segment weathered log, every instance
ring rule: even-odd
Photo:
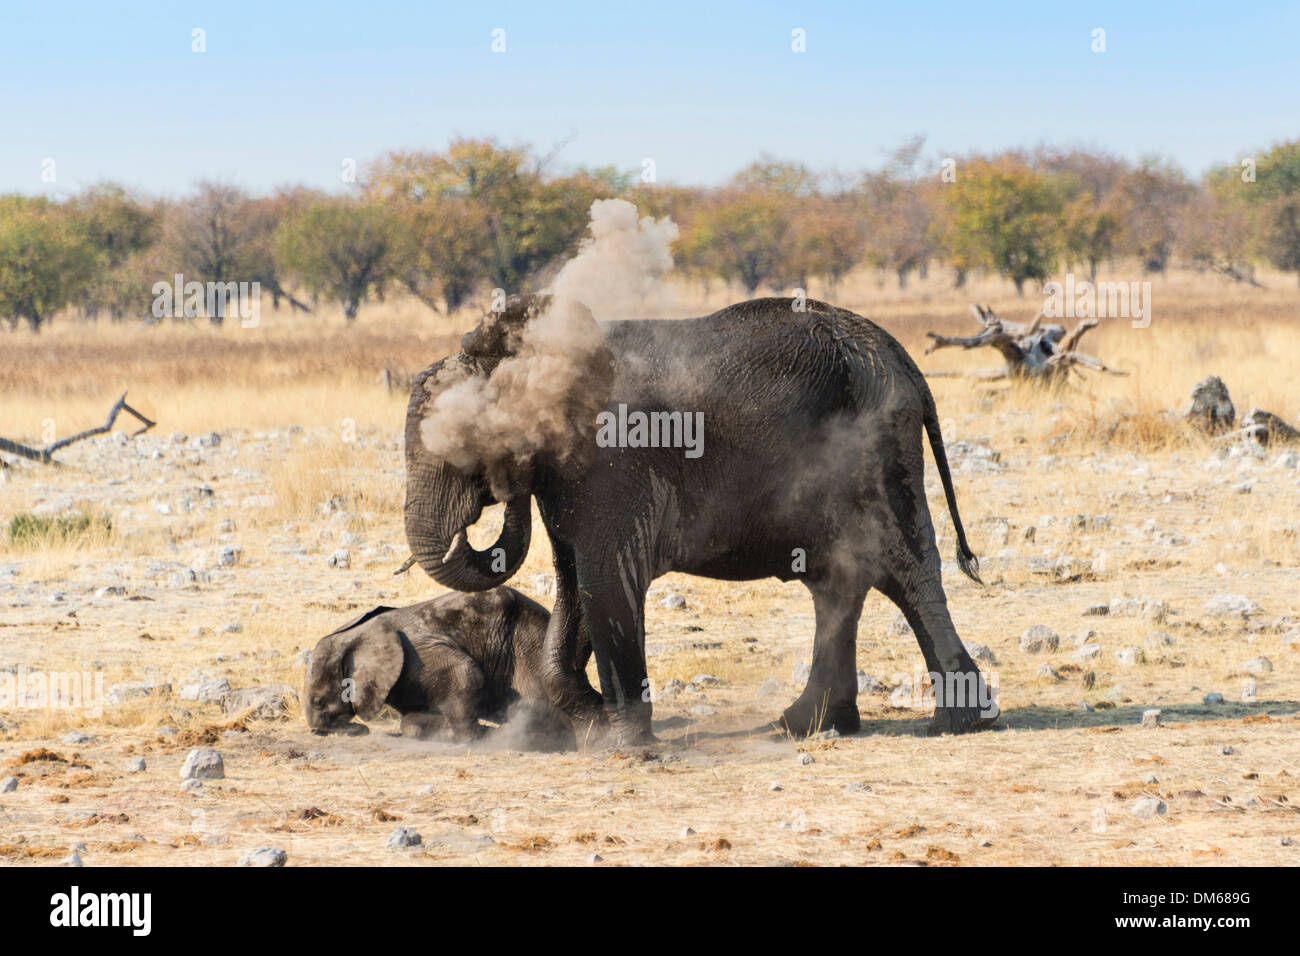
[[[1273,443],[1291,443],[1300,441],[1300,429],[1295,428],[1273,413],[1257,408],[1251,408],[1243,417],[1241,421],[1242,426],[1241,431],[1244,437],[1248,437],[1266,446]]]
[[[128,436],[133,438],[148,431],[156,424],[126,403],[126,393],[124,393],[111,408],[106,421],[102,426],[92,428],[53,442],[42,448],[37,448],[0,437],[0,452],[6,452],[17,455],[23,458],[45,464],[59,465],[52,457],[55,452],[85,438],[111,431],[120,413],[125,412],[142,422],[142,427]]]
[[[1192,391],[1190,404],[1184,414],[1185,419],[1196,427],[1212,435],[1222,433],[1232,429],[1235,422],[1235,410],[1226,386],[1218,376],[1210,376],[1195,385]]]
[[[1107,366],[1098,358],[1078,351],[1077,346],[1083,335],[1098,324],[1095,319],[1083,319],[1068,335],[1063,325],[1044,325],[1041,311],[1029,324],[1011,322],[1000,318],[990,309],[976,303],[971,310],[984,327],[978,334],[969,337],[949,336],[928,332],[931,343],[925,351],[929,354],[941,348],[956,347],[967,349],[979,347],[992,347],[1001,353],[1006,363],[1002,370],[981,369],[972,373],[931,372],[934,376],[958,374],[987,381],[1005,378],[1027,378],[1046,383],[1063,381],[1071,368],[1079,367],[1114,374],[1128,374]]]

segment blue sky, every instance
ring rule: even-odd
[[[390,149],[440,149],[456,134],[530,143],[543,153],[567,138],[555,167],[610,164],[633,171],[653,157],[660,182],[717,183],[764,151],[824,170],[872,167],[907,138],[923,133],[934,157],[1042,143],[1102,148],[1132,158],[1159,153],[1193,173],[1300,134],[1300,5],[1293,3],[961,3],[932,0],[910,3],[421,3],[393,0],[129,3],[0,1],[0,190],[65,195],[104,179],[163,195],[180,195],[201,177],[233,182],[258,192],[295,181],[337,191],[344,158],[364,163]],[[1106,53],[1092,53],[1092,30],[1106,30]],[[205,30],[206,53],[191,52],[193,29]],[[492,53],[492,30],[505,30],[506,52]],[[790,49],[795,28],[805,30],[807,52]],[[55,183],[40,179],[44,159],[55,160]]]

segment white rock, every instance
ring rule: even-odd
[[[218,752],[210,748],[195,748],[190,751],[180,769],[180,776],[182,780],[224,779],[224,760]]]
[[[404,849],[422,845],[422,837],[415,829],[409,826],[398,826],[389,836],[386,841],[386,847],[390,849]]]
[[[1246,616],[1256,613],[1262,610],[1260,605],[1246,596],[1239,594],[1225,592],[1217,595],[1205,602],[1203,609],[1204,613],[1217,617]]]
[[[181,685],[176,693],[180,699],[206,703],[218,702],[227,694],[231,692],[232,688],[228,680],[224,677],[216,678],[204,676],[196,681]]]
[[[857,686],[859,694],[866,693],[875,693],[884,691],[885,687],[882,681],[873,676],[869,675],[864,671],[859,669],[857,672]]]
[[[1097,644],[1084,644],[1070,656],[1073,662],[1084,663],[1092,660],[1100,654],[1102,650],[1101,646]]]
[[[157,682],[142,681],[138,682],[126,682],[109,685],[105,693],[105,702],[111,704],[120,704],[130,700],[145,698],[153,694],[163,696],[171,693],[172,689],[171,684],[166,682]]]
[[[1268,657],[1258,657],[1246,661],[1242,666],[1242,670],[1247,673],[1258,676],[1272,672],[1274,666]]]
[[[281,848],[269,846],[262,846],[251,851],[239,859],[237,865],[241,867],[284,867],[287,861],[287,853]]]
[[[1134,666],[1138,664],[1146,662],[1145,654],[1142,649],[1134,646],[1122,648],[1114,653],[1118,663],[1122,666]]]
[[[1020,639],[1020,648],[1023,653],[1036,654],[1046,651],[1055,651],[1059,646],[1059,636],[1056,632],[1041,624],[1036,624],[1025,630]]]
[[[659,688],[655,695],[655,701],[671,701],[681,694],[685,689],[685,684],[678,679],[674,678],[666,682],[663,686]]]
[[[1132,815],[1141,818],[1153,818],[1167,813],[1167,806],[1164,801],[1154,797],[1143,797],[1135,801],[1131,808]]]

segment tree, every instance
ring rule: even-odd
[[[796,285],[806,290],[810,275],[821,276],[833,290],[847,273],[862,262],[867,246],[866,225],[860,204],[852,195],[838,194],[833,196],[819,196],[798,202],[790,233],[790,252],[785,258],[785,267],[793,279],[785,285]]]
[[[400,224],[397,272],[399,280],[410,292],[437,312],[439,298],[448,315],[461,307],[489,273],[493,246],[492,237],[484,211],[466,198],[450,195],[394,204],[394,213]]]
[[[733,190],[726,193],[699,214],[683,247],[687,258],[697,266],[728,281],[740,281],[748,296],[753,296],[761,284],[776,284],[787,269],[786,257],[792,222],[790,196],[772,191],[748,193]]]
[[[1253,263],[1261,254],[1261,247],[1255,237],[1258,230],[1254,208],[1246,201],[1245,190],[1238,188],[1240,170],[1235,167],[1218,167],[1207,172],[1200,189],[1195,192],[1183,208],[1183,217],[1178,230],[1179,242],[1190,264],[1197,269],[1210,269],[1235,280],[1255,284]]]
[[[1145,271],[1165,273],[1176,245],[1185,207],[1195,193],[1195,187],[1187,182],[1181,170],[1167,162],[1148,158],[1122,178],[1116,188],[1117,211],[1123,224],[1120,244],[1123,250],[1140,258]]]
[[[91,252],[73,225],[60,209],[44,199],[29,199],[19,196],[0,196],[0,317],[7,318],[11,329],[24,319],[33,332],[37,332],[56,312],[68,305],[90,279]]]
[[[236,187],[210,182],[201,182],[195,195],[173,206],[164,227],[165,259],[172,267],[180,270],[186,281],[216,284],[251,282],[256,268],[254,261],[253,225],[249,197]],[[215,314],[207,315],[213,325],[224,324],[225,297],[217,297]]]
[[[1053,272],[1060,249],[1060,221],[1064,204],[1060,184],[1033,169],[1018,156],[1007,155],[990,160],[979,159],[966,162],[957,181],[944,190],[951,205],[949,223],[952,232],[948,247],[958,250],[968,264],[987,267],[1012,280],[1019,296],[1026,280],[1042,281]]]
[[[1087,263],[1091,280],[1095,280],[1100,260],[1111,256],[1120,225],[1119,220],[1113,212],[1097,203],[1093,196],[1085,193],[1077,196],[1069,202],[1064,211],[1063,226],[1063,247],[1071,262],[1081,260]]]
[[[884,169],[864,174],[859,185],[869,229],[867,243],[868,256],[876,267],[894,271],[900,289],[906,288],[908,277],[913,271],[925,274],[929,262],[936,254],[934,224],[935,220],[933,184],[924,184],[918,173],[924,137],[915,137],[894,151]]]
[[[395,272],[395,221],[388,211],[375,203],[342,198],[320,200],[281,224],[275,233],[277,257],[315,295],[324,295],[342,305],[348,323],[354,320],[361,305],[371,296],[382,297]]]
[[[490,140],[454,139],[445,153],[392,153],[372,165],[367,172],[366,196],[408,208],[410,204],[459,200],[463,202],[442,207],[487,237],[473,235],[464,243],[451,243],[445,235],[431,234],[434,251],[457,254],[450,272],[453,291],[460,289],[469,270],[481,268],[477,260],[485,256],[485,276],[495,287],[518,292],[548,266],[573,253],[585,232],[592,200],[612,196],[618,177],[608,170],[598,174],[581,171],[565,177],[546,179],[526,147],[503,147]],[[422,218],[426,228],[434,223],[432,210]],[[458,259],[462,251],[469,262]]]
[[[275,235],[280,224],[326,197],[321,191],[301,187],[286,187],[275,190],[272,196],[253,198],[241,207],[239,214],[242,237],[242,247],[239,257],[244,264],[242,268],[247,281],[259,283],[261,289],[271,296],[273,309],[279,309],[281,300],[286,300],[292,310],[311,311],[291,292],[286,267],[278,260]]]
[[[1243,183],[1241,188],[1251,204],[1259,208],[1258,223],[1263,255],[1277,268],[1300,275],[1300,139],[1275,145],[1258,159],[1255,183]]]
[[[130,311],[147,313],[152,283],[142,267],[147,255],[161,238],[162,208],[158,203],[147,203],[133,197],[118,185],[109,183],[93,187],[71,200],[68,211],[77,232],[94,258],[90,276],[77,297],[83,314],[93,319],[105,308],[112,320],[119,321]]]

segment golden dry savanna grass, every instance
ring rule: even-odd
[[[243,717],[180,696],[181,686],[204,673],[239,687],[299,682],[298,652],[364,608],[423,600],[441,590],[417,572],[391,576],[406,555],[401,520],[403,391],[379,384],[385,365],[401,378],[453,349],[475,315],[442,317],[402,300],[371,306],[351,328],[334,311],[308,316],[265,310],[259,329],[85,325],[63,318],[41,335],[0,335],[0,435],[37,443],[48,418],[60,436],[98,423],[121,391],[159,426],[140,440],[92,440],[65,450],[60,470],[18,463],[0,477],[0,515],[106,514],[112,531],[0,544],[0,669],[99,673],[105,682],[166,681],[172,690],[101,711],[10,706],[0,717],[0,777],[15,776],[18,789],[0,795],[0,865],[55,862],[80,843],[85,864],[226,865],[260,844],[284,847],[291,863],[672,864],[1110,864],[1292,864],[1300,850],[1300,631],[1300,471],[1267,456],[1231,456],[1162,413],[1183,407],[1193,383],[1212,373],[1225,379],[1240,412],[1254,404],[1299,420],[1300,294],[1293,277],[1266,276],[1264,290],[1181,271],[1153,282],[1149,329],[1107,319],[1082,346],[1130,375],[1082,377],[1058,393],[950,378],[932,380],[947,438],[993,448],[1000,462],[953,456],[960,504],[987,586],[947,576],[950,609],[964,640],[990,648],[1004,714],[999,731],[961,738],[919,737],[929,715],[903,691],[921,657],[884,598],[870,596],[859,628],[858,665],[885,688],[862,693],[863,735],[795,743],[764,728],[799,691],[797,667],[811,652],[812,603],[800,585],[764,581],[736,584],[672,575],[655,583],[648,609],[647,657],[654,682],[716,677],[655,706],[660,745],[633,753],[587,748],[563,756],[421,743],[395,738],[391,714],[367,738],[312,738],[291,694],[282,720]],[[905,290],[868,272],[815,294],[869,316],[896,333],[926,370],[966,370],[997,363],[994,353],[924,352],[926,331],[971,332],[970,301],[986,302],[1007,319],[1031,319],[1040,299],[987,279],[958,292],[939,272]],[[190,748],[202,742],[224,754],[227,778],[183,794],[177,770]],[[675,314],[699,314],[740,297],[734,290],[682,283]],[[515,584],[545,601],[534,580],[550,568],[541,526]],[[1262,608],[1248,617],[1211,615],[1205,601],[1222,592],[1243,594]],[[1027,655],[1018,638],[1033,623],[1060,634],[1059,650]],[[942,551],[952,555],[951,527],[932,468],[927,479]],[[424,846],[406,853],[384,848],[396,825],[415,826]],[[1075,639],[1091,628],[1100,655],[1078,662]],[[1133,816],[1135,801],[1151,795],[1167,809],[1153,819]],[[1116,614],[1084,616],[1086,607],[1116,600]],[[660,606],[670,590],[687,598],[684,611]],[[1126,614],[1125,597],[1147,602],[1148,616]],[[1162,710],[1161,728],[1140,726],[1148,708]],[[221,445],[197,446],[192,439],[216,431]],[[328,565],[337,550],[349,551],[349,568]],[[491,514],[472,537],[489,539]],[[1132,665],[1115,653],[1140,648]]]

